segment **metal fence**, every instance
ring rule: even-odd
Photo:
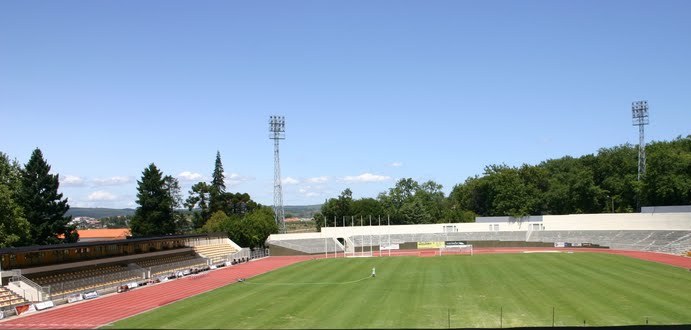
[[[14,292],[21,297],[28,301],[41,301],[48,300],[50,296],[50,286],[42,286],[27,278],[17,271],[15,274],[13,274],[9,281],[10,284],[14,282],[22,291],[22,293]],[[28,290],[21,288],[24,285],[29,286]],[[35,295],[31,292],[31,291],[35,291]]]
[[[167,272],[171,273],[183,269],[191,268],[197,266],[204,266],[208,265],[208,259],[200,258],[193,259],[159,265],[149,267],[149,277],[153,277],[161,275]]]
[[[72,281],[60,282],[50,285],[51,297],[52,300],[61,299],[65,299],[68,295],[82,292],[103,290],[107,288],[112,288],[132,282],[142,280],[144,279],[144,275],[141,269],[133,269],[131,270],[121,271],[103,275],[92,277],[73,280]]]

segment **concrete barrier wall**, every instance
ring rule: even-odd
[[[318,233],[272,234],[267,241],[314,238],[349,237],[360,235],[415,234],[453,232],[522,231],[528,231],[531,224],[540,223],[544,224],[544,230],[669,230],[678,230],[691,231],[691,213],[617,213],[613,214],[591,214],[538,216],[521,218],[499,217],[489,217],[477,218],[483,222],[469,223],[448,223],[444,224],[372,226],[336,227],[325,227]]]
[[[43,297],[38,290],[30,285],[25,283],[21,281],[15,281],[8,283],[7,288],[12,291],[16,294],[25,299],[32,302],[41,301]]]
[[[691,213],[666,213],[654,214],[650,213],[644,214],[634,213],[636,214],[594,214],[551,216],[543,216],[543,224],[545,230],[669,230],[678,230],[691,231]]]

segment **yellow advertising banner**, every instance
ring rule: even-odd
[[[417,248],[420,249],[424,249],[441,248],[445,246],[445,242],[441,241],[437,242],[417,242]]]

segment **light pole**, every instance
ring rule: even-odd
[[[611,213],[614,213],[614,196],[607,195],[607,197],[611,199]]]

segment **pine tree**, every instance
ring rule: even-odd
[[[50,166],[43,157],[41,150],[37,148],[33,152],[29,161],[25,166],[21,174],[20,202],[23,208],[25,217],[31,225],[30,229],[32,244],[54,244],[63,242],[69,243],[78,241],[78,235],[74,226],[68,226],[72,216],[65,216],[69,206],[61,193],[58,193],[59,183],[59,176],[50,174]]]
[[[138,181],[138,187],[137,202],[139,206],[135,211],[131,224],[131,232],[133,236],[156,236],[172,234],[176,231],[175,224],[174,211],[175,201],[169,190],[169,181],[168,177],[164,177],[160,170],[152,162],[143,172],[141,181]]]
[[[220,151],[217,152],[211,185],[217,189],[220,194],[225,193],[225,188],[226,190],[224,179],[224,172],[222,163],[221,158]]]
[[[21,171],[19,165],[15,162],[11,163],[8,158],[4,153],[0,152],[0,248],[4,247],[21,246],[29,236],[29,224],[24,217],[22,208],[17,201],[20,184],[20,175]]]
[[[209,206],[209,214],[212,214],[218,211],[226,211],[226,193],[225,189],[223,165],[222,165],[220,153],[218,150],[217,152],[214,169],[212,177],[212,180],[209,191],[210,195]]]

